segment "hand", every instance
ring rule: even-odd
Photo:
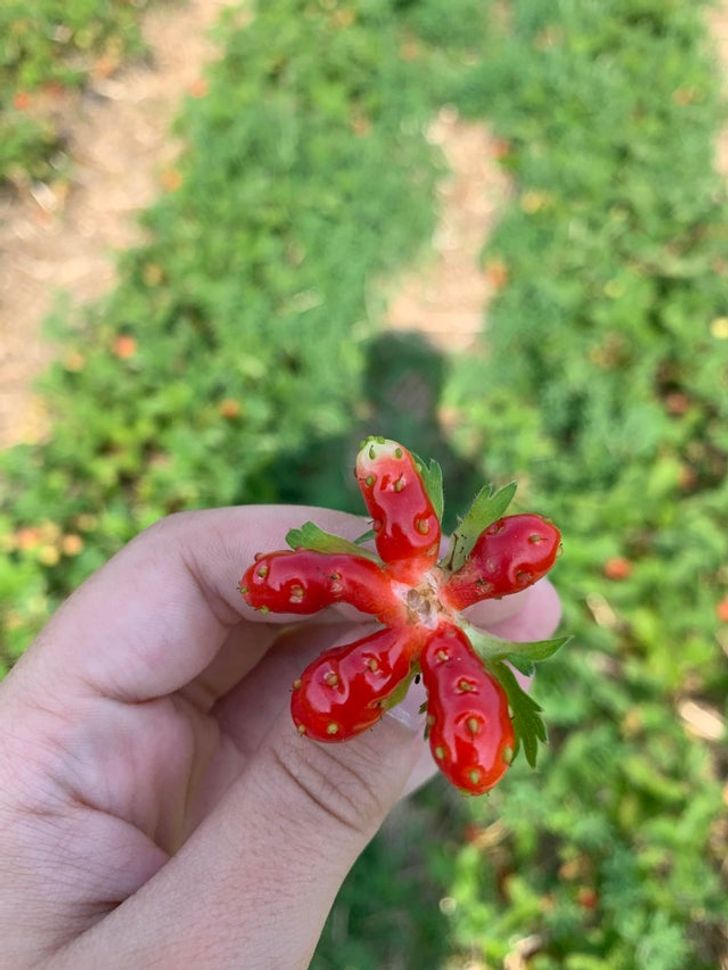
[[[282,547],[286,530],[313,516],[325,528],[353,538],[367,527],[355,516],[302,508],[263,506],[186,513],[166,519],[138,537],[70,597],[0,687],[0,967],[24,968],[185,968],[266,970],[307,967],[331,904],[347,872],[395,802],[432,770],[414,697],[366,734],[346,743],[323,745],[298,737],[287,713],[290,684],[312,657],[326,647],[361,636],[360,621],[334,613],[288,627],[248,610],[235,586],[255,551]],[[475,608],[472,619],[513,640],[548,636],[558,622],[558,599],[544,580],[524,593]]]

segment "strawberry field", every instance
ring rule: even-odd
[[[328,922],[312,966],[318,970],[441,967],[447,970],[684,970],[726,966],[728,581],[728,199],[713,166],[713,143],[724,118],[719,76],[703,18],[705,4],[682,0],[270,0],[224,13],[219,28],[221,59],[210,68],[207,94],[187,102],[176,127],[186,146],[158,201],[143,215],[147,242],[121,257],[118,285],[101,304],[58,312],[48,324],[59,355],[41,388],[54,422],[47,440],[0,454],[0,663],[9,668],[68,592],[143,527],[180,509],[263,501],[302,502],[360,511],[350,468],[359,440],[370,432],[390,436],[441,462],[446,481],[446,525],[482,481],[519,483],[517,510],[537,509],[563,527],[565,551],[554,572],[573,642],[539,673],[534,689],[550,731],[550,744],[534,773],[521,760],[491,796],[466,800],[437,780],[396,812],[353,869]],[[437,219],[444,160],[425,134],[428,122],[445,105],[492,127],[515,190],[482,254],[483,266],[498,266],[498,288],[476,353],[444,355],[419,336],[387,332],[385,282],[426,255]],[[59,33],[56,12],[48,11],[55,47],[27,41],[20,13],[0,14],[5,119],[14,140],[0,138],[0,164],[39,173],[49,157],[16,95],[49,82],[78,83],[83,61],[56,60],[59,35],[69,44],[138,44],[129,4],[105,4],[100,26]]]

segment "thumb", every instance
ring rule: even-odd
[[[293,733],[287,710],[278,718],[266,740],[220,804],[179,851],[147,884],[76,942],[73,966],[109,966],[107,954],[116,953],[120,959],[114,966],[192,966],[202,968],[246,967],[250,970],[307,968],[326,918],[346,874],[400,796],[422,751],[421,725],[416,731],[388,716],[368,732],[344,744],[320,744]]]

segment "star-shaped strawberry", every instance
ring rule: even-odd
[[[475,603],[516,593],[535,583],[551,569],[560,550],[560,532],[550,521],[535,514],[503,516],[515,492],[515,483],[497,491],[484,486],[455,531],[447,553],[440,559],[443,494],[441,469],[433,460],[427,464],[398,443],[378,436],[365,439],[357,456],[355,473],[372,522],[372,530],[353,542],[325,532],[310,521],[286,536],[291,549],[258,555],[241,580],[240,589],[247,603],[258,611],[309,615],[334,604],[347,603],[381,622],[381,630],[353,642],[324,651],[293,684],[291,711],[298,733],[322,742],[346,740],[375,725],[385,711],[403,699],[412,680],[421,673],[427,693],[427,731],[432,752],[441,771],[459,790],[480,795],[498,783],[522,745],[528,761],[535,765],[538,743],[546,738],[540,707],[521,689],[509,663],[525,673],[559,649],[568,638],[514,644],[483,633],[470,624],[461,612]],[[360,544],[373,537],[377,555]]]

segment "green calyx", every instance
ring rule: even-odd
[[[501,518],[505,513],[516,492],[517,485],[514,481],[497,490],[491,485],[486,485],[479,491],[466,514],[461,520],[451,539],[451,543],[444,560],[444,567],[454,573],[462,567],[470,554],[478,538],[487,526]]]
[[[532,642],[518,643],[507,641],[487,634],[462,620],[460,624],[487,671],[497,679],[507,694],[517,744],[510,759],[511,764],[522,747],[529,765],[536,767],[539,743],[545,743],[547,739],[546,730],[541,714],[542,708],[520,685],[509,664],[526,674],[533,673],[534,665],[551,657],[572,638],[567,636]]]
[[[353,542],[325,531],[311,521],[304,523],[300,528],[290,529],[286,536],[286,542],[294,550],[304,549],[324,553],[340,553],[354,555],[379,562],[378,557],[372,552],[356,543],[365,541],[369,537],[365,534]]]

